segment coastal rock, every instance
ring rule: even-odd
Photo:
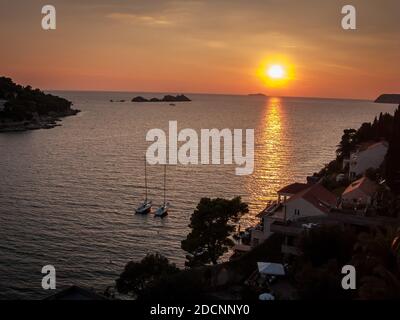
[[[138,97],[134,97],[132,100],[132,102],[148,102],[150,101],[146,99],[141,96],[136,96]]]
[[[132,102],[137,102],[141,103],[148,102],[187,102],[191,101],[189,98],[184,95],[179,95],[175,96],[171,95],[167,95],[162,98],[163,99],[155,98],[155,97],[150,99],[150,100],[143,98],[145,97],[139,96],[138,96],[132,99]]]
[[[175,100],[171,102],[187,102],[192,101],[189,98],[184,95],[177,95],[175,98],[174,96]],[[170,102],[172,101],[167,101]]]
[[[177,101],[177,97],[169,95],[167,95],[163,97],[162,101],[167,102],[175,102]]]

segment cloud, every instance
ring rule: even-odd
[[[137,25],[156,26],[162,27],[165,26],[169,26],[174,24],[174,22],[164,17],[158,17],[147,15],[141,15],[125,13],[112,13],[107,15],[107,17],[113,20],[117,21],[121,23]]]

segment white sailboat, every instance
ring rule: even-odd
[[[138,214],[147,214],[151,211],[152,205],[152,201],[149,201],[148,199],[147,180],[147,162],[145,158],[145,198],[144,202],[134,211]]]
[[[158,217],[165,217],[167,214],[168,216],[168,211],[170,206],[170,202],[166,202],[166,164],[164,167],[164,200],[163,205],[158,208],[155,212],[155,216]]]

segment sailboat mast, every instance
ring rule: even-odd
[[[147,202],[148,197],[147,184],[147,165],[146,156],[144,160],[145,162],[145,199]]]
[[[164,205],[166,202],[166,164],[164,167]]]

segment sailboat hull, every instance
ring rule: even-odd
[[[136,209],[135,212],[137,214],[144,214],[142,215],[150,213],[151,209],[152,208],[147,208],[149,209],[143,209],[145,210],[140,209]]]
[[[138,207],[135,211],[136,214],[146,214],[150,213],[152,206],[152,204],[150,203],[146,203],[142,204],[139,208]]]
[[[157,217],[164,217],[168,215],[169,205],[170,204],[165,204],[167,205],[164,205],[160,207],[156,210],[154,215]]]

